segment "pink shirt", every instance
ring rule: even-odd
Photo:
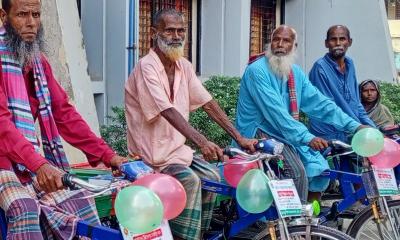
[[[128,127],[127,141],[129,152],[141,155],[145,161],[155,168],[161,169],[170,164],[182,164],[190,166],[193,156],[193,151],[189,146],[185,145],[186,138],[178,131],[165,119],[159,114],[163,111],[173,107],[188,121],[189,117],[189,112],[195,110],[211,100],[211,96],[203,86],[201,82],[197,77],[190,62],[186,59],[182,58],[176,62],[173,92],[174,99],[171,98],[171,92],[167,75],[163,65],[156,53],[151,49],[149,53],[138,62],[125,85],[125,95],[126,115]]]

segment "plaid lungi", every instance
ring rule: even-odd
[[[76,191],[62,190],[48,194],[41,191],[35,177],[32,183],[22,184],[13,171],[0,170],[0,208],[5,211],[8,222],[8,226],[7,239],[35,240],[46,239],[72,239],[75,234],[77,222],[80,220],[84,220],[96,225],[100,224],[94,202],[93,198],[85,199],[79,199],[87,195],[87,192],[80,190]]]
[[[278,169],[277,163],[271,161],[270,164],[276,166],[271,166],[277,174],[281,179],[293,179],[301,201],[303,203],[307,203],[308,187],[308,180],[304,166],[295,148],[285,143],[282,153],[284,159],[283,161],[284,165],[282,170]],[[271,138],[266,134],[262,130],[258,129],[255,137],[259,139],[263,138],[267,139]]]
[[[182,213],[176,218],[169,222],[173,235],[186,240],[197,240],[201,239],[201,235],[209,228],[215,203],[216,195],[217,194],[201,190],[201,182],[200,178],[203,178],[220,182],[220,177],[217,168],[201,159],[194,157],[192,163],[189,167],[179,164],[172,164],[163,169],[161,172],[172,176],[178,179],[182,183],[187,195],[187,201],[186,206]]]

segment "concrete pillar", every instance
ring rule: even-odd
[[[80,23],[76,1],[54,0],[42,0],[42,23],[45,29],[45,35],[47,42],[47,55],[53,69],[54,75],[68,93],[70,100],[95,133],[99,136],[99,128],[91,86],[90,78],[87,72],[87,63],[81,30]],[[82,153],[68,144],[64,143],[68,159],[72,163],[84,162],[86,159]]]

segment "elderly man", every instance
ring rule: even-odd
[[[327,187],[329,180],[318,176],[325,170],[329,168],[327,162],[318,151],[328,146],[326,141],[310,133],[304,124],[299,121],[299,110],[312,117],[333,125],[339,129],[354,132],[361,125],[344,113],[330,100],[321,94],[309,81],[307,77],[299,67],[293,64],[295,56],[297,34],[294,29],[288,26],[283,25],[275,29],[271,37],[271,42],[265,54],[248,65],[241,81],[237,111],[236,125],[239,131],[246,137],[267,136],[285,143],[283,154],[285,159],[285,164],[283,173],[285,178],[293,178],[301,199],[304,203],[307,198],[307,190],[309,190],[309,201],[319,198],[319,193]]]
[[[331,99],[348,115],[360,123],[374,127],[376,126],[369,117],[360,101],[360,98],[354,63],[346,54],[347,49],[352,45],[352,41],[348,27],[341,25],[334,25],[328,29],[325,44],[329,51],[324,57],[316,61],[309,74],[310,82],[316,87],[326,96]],[[322,121],[318,119],[310,119],[310,131],[317,136],[327,139],[337,139],[345,142],[349,142],[348,135],[351,133],[338,129],[333,125]]]
[[[94,166],[101,162],[108,166],[119,167],[126,159],[118,156],[100,139],[95,135],[73,106],[68,103],[68,97],[53,76],[51,67],[42,52],[43,48],[43,31],[40,18],[41,14],[41,0],[2,0],[2,8],[0,14],[4,27],[0,28],[0,82],[0,207],[5,211],[8,221],[8,228],[7,239],[43,239],[42,233],[46,234],[46,239],[71,239],[75,234],[76,224],[79,219],[83,219],[95,224],[99,223],[93,199],[78,199],[85,196],[85,192],[63,190],[61,178],[64,173],[70,169],[61,142],[61,137],[85,153],[90,164]],[[44,156],[40,156],[40,144],[35,131],[35,119],[39,123]]]
[[[169,222],[175,239],[201,239],[202,233],[208,229],[215,199],[215,195],[208,192],[202,192],[200,177],[219,181],[218,171],[205,161],[198,158],[193,158],[193,150],[185,144],[187,138],[199,147],[206,160],[222,160],[223,155],[220,147],[210,141],[188,124],[189,113],[200,107],[244,148],[254,151],[253,145],[258,141],[243,138],[232,125],[226,115],[202,85],[196,75],[190,62],[182,57],[185,43],[185,27],[182,14],[172,9],[166,9],[157,13],[154,19],[152,30],[154,46],[147,55],[140,60],[131,74],[126,84],[125,95],[127,124],[128,122],[128,151],[140,154],[146,162],[158,171],[176,177],[183,185],[187,194],[187,204],[181,215]]]

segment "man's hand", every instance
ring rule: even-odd
[[[210,141],[205,142],[207,143],[201,145],[200,148],[200,149],[205,160],[209,161],[214,160],[218,160],[223,161],[223,152],[221,148],[217,145]]]
[[[48,193],[63,189],[64,187],[62,181],[62,177],[65,173],[59,169],[55,167],[50,164],[46,163],[41,166],[36,172],[37,178],[38,183],[42,190]]]
[[[250,153],[254,153],[256,151],[255,146],[258,142],[258,140],[256,139],[252,139],[242,138],[238,140],[238,144],[243,148],[250,151]]]
[[[318,137],[314,137],[308,145],[314,150],[319,151],[324,149],[328,147],[328,142],[324,139]]]
[[[128,159],[124,157],[122,157],[118,155],[114,155],[110,161],[110,163],[112,170],[112,174],[115,176],[117,176],[121,175],[120,170],[119,172],[120,167],[123,163],[128,162]]]

